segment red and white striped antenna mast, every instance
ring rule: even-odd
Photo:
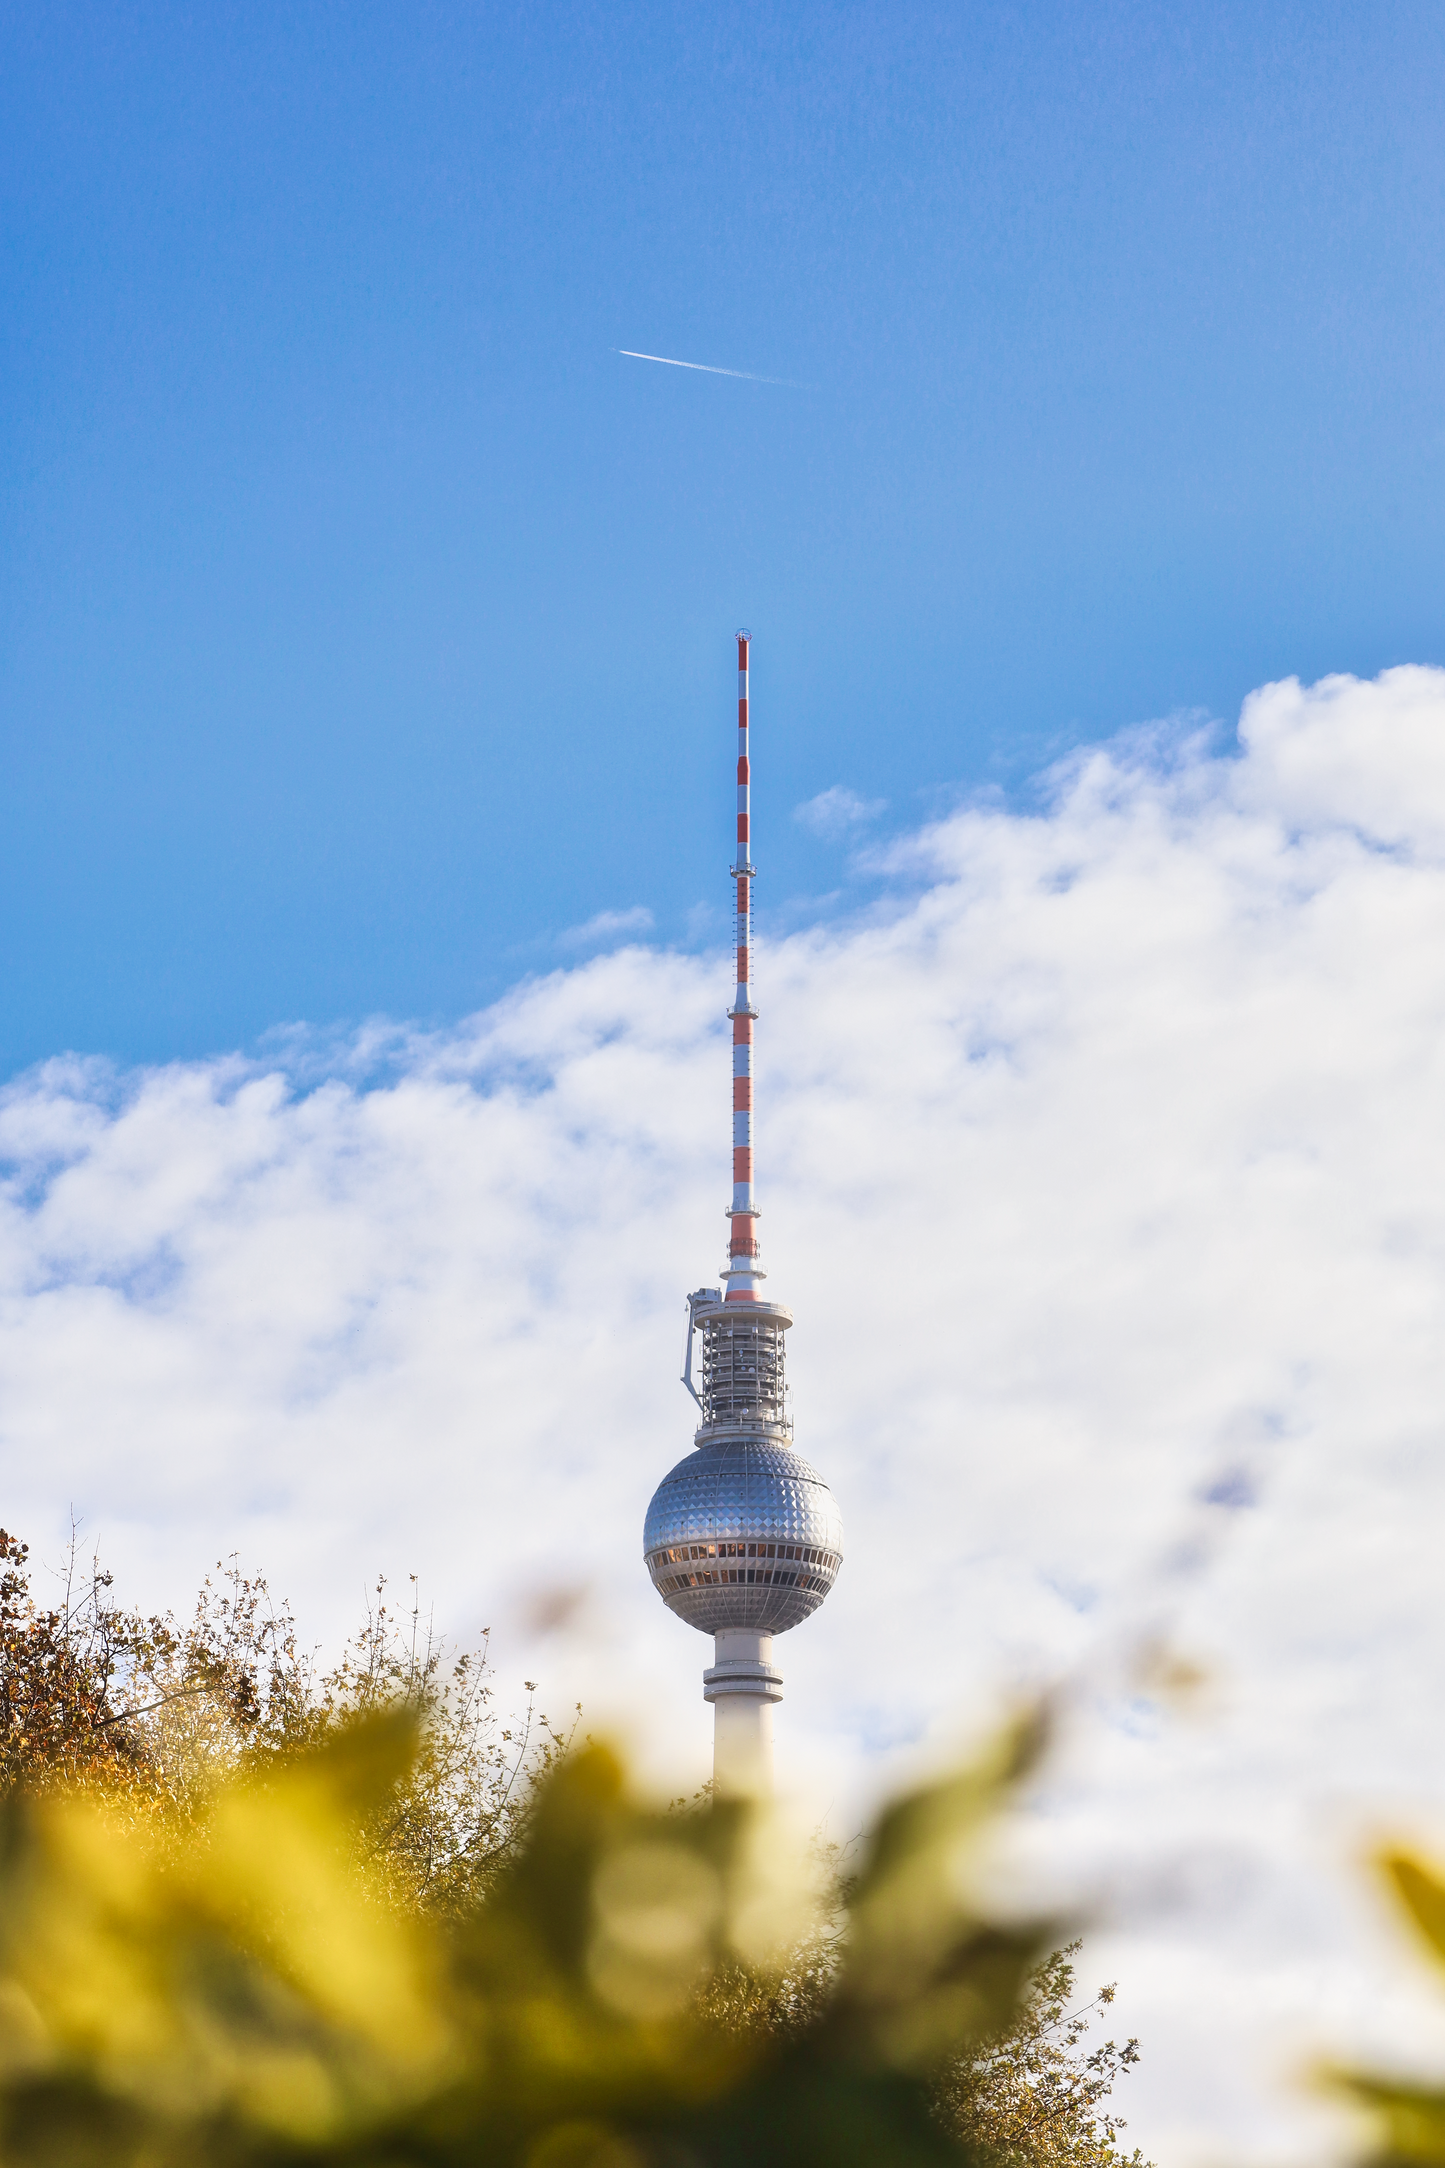
[[[738,686],[737,858],[730,871],[736,885],[736,990],[734,1003],[728,1013],[733,1025],[733,1183],[725,1302],[731,1303],[758,1302],[763,1278],[756,1224],[759,1215],[754,1188],[753,1089],[753,1032],[757,1013],[752,1000],[752,884],[755,873],[750,846],[749,687],[750,632],[741,628],[737,634]]]

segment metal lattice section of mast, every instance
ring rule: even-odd
[[[717,1429],[760,1428],[790,1436],[791,1424],[786,1405],[785,1334],[792,1317],[778,1306],[752,1306],[743,1314],[724,1305],[699,1317],[702,1335],[702,1422],[698,1439]]]

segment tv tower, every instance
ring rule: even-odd
[[[794,1321],[788,1308],[764,1297],[754,1185],[752,1050],[757,1016],[752,993],[749,713],[749,632],[738,632],[737,862],[730,870],[736,889],[737,986],[733,1008],[733,1183],[725,1289],[701,1288],[690,1294],[682,1380],[702,1411],[692,1450],[661,1482],[646,1513],[643,1554],[654,1585],[671,1611],[715,1640],[715,1661],[703,1674],[704,1696],[715,1712],[714,1781],[719,1792],[757,1795],[772,1786],[772,1706],[782,1699],[782,1676],[773,1663],[773,1638],[807,1618],[828,1595],[842,1564],[842,1521],[832,1492],[794,1448],[785,1385],[785,1334]],[[693,1365],[697,1334],[702,1340],[700,1364]]]

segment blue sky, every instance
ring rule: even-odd
[[[143,1060],[236,1046],[285,1021],[461,1016],[525,973],[577,954],[556,937],[596,913],[648,908],[662,941],[715,939],[726,900],[732,627],[754,629],[762,919],[793,923],[847,879],[846,845],[790,818],[795,805],[842,784],[904,826],[982,785],[1014,792],[1061,747],[1179,708],[1232,717],[1245,690],[1269,678],[1445,660],[1445,407],[1442,403],[1445,15],[1426,6],[296,7],[28,7],[0,28],[0,592],[5,1070],[69,1047]],[[802,391],[624,361],[621,346],[797,380]]]

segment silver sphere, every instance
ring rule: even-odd
[[[842,1562],[842,1519],[831,1491],[807,1460],[776,1437],[737,1435],[699,1444],[662,1480],[647,1510],[644,1533],[645,1558],[653,1583],[671,1611],[707,1635],[733,1628],[775,1634],[790,1630],[817,1609],[832,1587]]]

